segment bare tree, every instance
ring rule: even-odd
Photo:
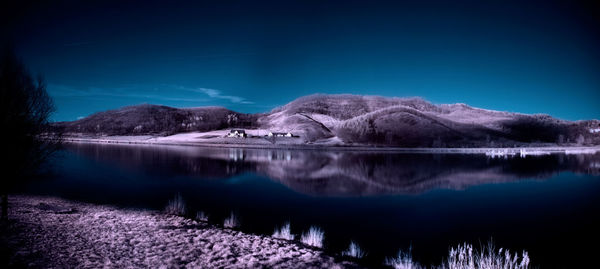
[[[60,143],[59,136],[50,135],[49,117],[54,110],[54,105],[46,90],[46,86],[42,78],[33,79],[25,67],[17,58],[11,50],[5,49],[0,62],[0,111],[1,125],[3,130],[0,134],[0,140],[4,145],[4,161],[0,162],[2,170],[5,174],[0,181],[1,186],[0,191],[2,198],[2,218],[6,220],[8,207],[7,194],[12,191],[16,184],[36,175],[49,156],[57,150]]]

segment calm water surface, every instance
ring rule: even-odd
[[[201,210],[209,214],[211,222],[220,223],[233,211],[240,217],[243,232],[270,235],[275,227],[290,220],[293,233],[300,233],[313,224],[325,230],[325,251],[340,253],[353,240],[368,252],[365,262],[372,265],[381,264],[384,258],[411,247],[414,259],[425,264],[438,263],[446,256],[449,247],[465,241],[478,245],[492,238],[497,246],[517,251],[528,250],[534,264],[543,268],[571,268],[584,265],[594,258],[598,250],[600,201],[600,155],[552,155],[521,158],[491,159],[481,155],[439,154],[417,154],[284,150],[218,149],[193,147],[69,144],[56,161],[51,179],[32,183],[23,190],[30,193],[54,195],[74,200],[136,208],[162,209],[179,192],[188,205],[190,216]]]

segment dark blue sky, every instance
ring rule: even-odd
[[[301,96],[316,93],[347,93],[404,97],[420,96],[435,103],[462,103],[485,108],[527,113],[544,113],[570,120],[600,118],[600,23],[598,6],[592,2],[560,1],[404,1],[382,2],[360,1],[205,1],[192,4],[177,1],[141,2],[117,1],[64,1],[51,3],[10,5],[4,9],[3,34],[11,40],[17,52],[31,70],[44,76],[57,105],[55,120],[72,120],[95,112],[131,104],[149,103],[183,107],[218,105],[242,112],[264,112]]]

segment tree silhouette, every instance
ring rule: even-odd
[[[54,110],[54,105],[46,90],[46,86],[42,78],[33,79],[25,67],[10,49],[5,49],[0,64],[0,112],[2,130],[0,134],[0,140],[3,144],[5,158],[0,163],[1,171],[5,174],[0,181],[0,191],[2,198],[2,218],[6,220],[8,212],[7,196],[19,182],[25,181],[38,173],[41,167],[52,153],[56,151],[60,142],[59,136],[50,133],[49,117]]]

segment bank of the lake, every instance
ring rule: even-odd
[[[346,261],[340,261],[326,255],[320,250],[307,247],[299,243],[263,236],[247,234],[238,231],[215,227],[205,223],[153,211],[128,209],[82,203],[52,197],[12,195],[9,198],[9,221],[2,224],[1,240],[3,244],[3,262],[10,267],[49,268],[99,268],[103,267],[122,268],[251,268],[258,267],[281,268],[355,268],[356,264]]]
[[[581,146],[573,145],[561,146],[550,144],[537,145],[539,144],[523,145],[507,148],[490,147],[438,148],[411,148],[357,144],[347,144],[335,139],[311,143],[301,143],[292,138],[284,138],[273,143],[261,138],[252,138],[248,139],[215,137],[205,138],[196,133],[185,133],[165,137],[145,136],[65,136],[62,142],[74,143],[112,144],[131,145],[182,146],[227,148],[260,149],[303,150],[355,151],[411,153],[440,154],[485,154],[493,156],[530,155],[539,155],[560,153],[569,154],[594,154],[600,151],[600,146]]]

